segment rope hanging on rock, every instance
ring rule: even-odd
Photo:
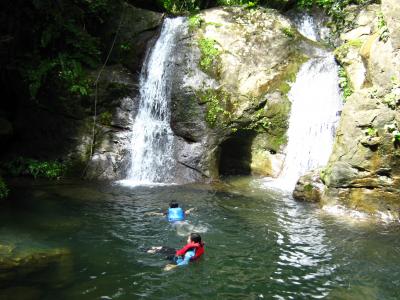
[[[85,174],[90,161],[91,161],[93,154],[95,139],[95,132],[97,117],[97,113],[98,91],[98,83],[102,73],[104,69],[108,62],[115,45],[116,41],[122,25],[124,17],[124,11],[122,11],[118,27],[114,37],[113,41],[109,50],[106,58],[97,76],[94,84],[95,86],[94,112],[93,117],[92,134],[90,146],[90,155],[85,168],[83,174]]]

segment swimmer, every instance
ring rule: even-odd
[[[170,204],[167,212],[162,213],[154,212],[149,212],[144,214],[147,215],[160,216],[164,216],[166,215],[169,222],[185,221],[185,216],[190,214],[194,209],[194,208],[189,209],[185,211],[181,208],[177,202],[173,201]]]
[[[184,247],[179,250],[175,251],[175,249],[163,246],[150,248],[147,252],[152,253],[167,254],[166,258],[173,261],[173,264],[167,264],[164,268],[165,271],[168,271],[180,266],[185,266],[189,264],[189,263],[198,259],[204,254],[204,244],[201,239],[201,236],[197,233],[192,233],[188,236],[187,243]]]

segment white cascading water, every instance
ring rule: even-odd
[[[160,35],[152,50],[148,54],[140,76],[140,102],[138,112],[132,130],[131,160],[131,164],[127,179],[120,183],[127,185],[141,185],[157,183],[171,183],[173,180],[173,170],[175,162],[173,151],[174,136],[170,124],[170,75],[171,71],[170,64],[176,39],[179,35],[179,29],[183,26],[185,18],[166,18],[163,24]]]
[[[311,16],[307,15],[302,15],[298,20],[297,28],[300,33],[304,36],[313,41],[317,41],[318,39],[318,34],[316,26],[314,20]]]
[[[343,102],[339,86],[338,67],[335,61],[333,54],[324,50],[316,49],[313,57],[302,66],[293,85],[288,95],[292,104],[289,122],[289,128],[287,133],[288,139],[288,144],[286,150],[286,156],[282,171],[277,179],[267,181],[266,186],[277,188],[288,191],[292,191],[299,177],[308,171],[326,165],[332,150],[335,132],[339,117],[339,113]],[[305,26],[308,28],[300,28],[303,34],[310,32],[310,39],[314,39],[318,35],[312,32],[315,27],[308,18],[306,22],[301,22],[299,26]]]

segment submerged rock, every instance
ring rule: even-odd
[[[8,244],[2,244],[0,247],[0,286],[5,287],[11,284],[17,280],[25,279],[29,277],[29,282],[35,282],[43,274],[47,278],[46,283],[53,286],[57,286],[66,282],[71,274],[72,267],[71,254],[67,249],[28,249],[21,251],[17,249],[14,245]]]

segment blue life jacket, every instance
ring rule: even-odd
[[[168,211],[168,221],[172,222],[177,221],[183,221],[184,219],[184,212],[182,208],[178,207],[179,208],[169,208]]]

